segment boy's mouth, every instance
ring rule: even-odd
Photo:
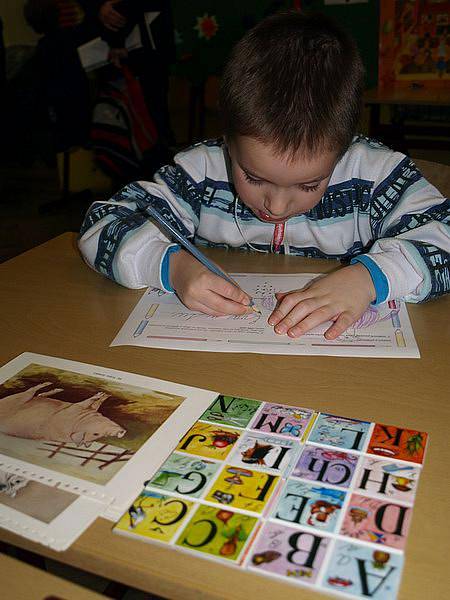
[[[274,223],[282,223],[288,220],[288,216],[280,218],[275,218],[262,211],[256,209],[255,213],[257,217],[261,220],[265,222]]]

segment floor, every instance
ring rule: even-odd
[[[86,205],[82,202],[73,201],[69,202],[62,202],[58,178],[58,173],[56,167],[50,167],[37,160],[32,166],[27,167],[17,164],[2,165],[0,169],[0,263],[22,252],[40,244],[66,231],[78,231]],[[60,206],[56,204],[51,211],[42,213],[43,208],[49,203],[59,202]]]

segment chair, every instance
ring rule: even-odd
[[[418,159],[416,160],[412,159],[427,180],[431,183],[446,197],[450,197],[450,165],[446,165],[442,164]]]

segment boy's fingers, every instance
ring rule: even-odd
[[[248,294],[238,287],[227,281],[217,276],[217,281],[214,282],[214,287],[209,289],[215,293],[223,297],[246,306],[248,306],[250,302],[250,298]]]
[[[239,302],[236,302],[222,296],[215,291],[211,291],[203,300],[210,308],[224,315],[245,315],[248,311],[248,306],[245,305]]]
[[[208,306],[202,303],[197,303],[194,309],[192,309],[196,311],[211,316],[220,317],[225,316],[225,313],[215,310]]]
[[[279,299],[279,303],[269,317],[268,321],[269,325],[275,326],[287,315],[298,302],[298,300],[294,298],[294,294],[286,294],[283,298]]]
[[[290,337],[298,337],[304,334],[325,322],[330,321],[332,314],[329,307],[323,307],[313,311],[304,318],[299,322],[297,321],[295,325],[288,330],[287,333]]]
[[[276,299],[280,301],[281,300],[288,294],[291,292],[276,292],[275,295]]]
[[[285,297],[277,308],[273,312],[268,321],[270,325],[276,326],[276,333],[286,333],[288,330],[314,310],[318,308],[318,300],[310,298],[303,299],[297,294],[292,294]]]
[[[329,340],[336,339],[340,335],[345,332],[347,328],[351,326],[355,321],[352,315],[346,312],[343,312],[338,316],[336,320],[330,328],[325,332],[324,337]]]

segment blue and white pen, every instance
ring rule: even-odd
[[[204,265],[210,271],[237,287],[239,287],[235,281],[210,260],[194,245],[175,228],[151,205],[147,205],[144,209],[164,230],[167,235],[172,238]],[[261,313],[261,310],[255,306],[253,299],[250,299],[249,307],[256,312]]]

